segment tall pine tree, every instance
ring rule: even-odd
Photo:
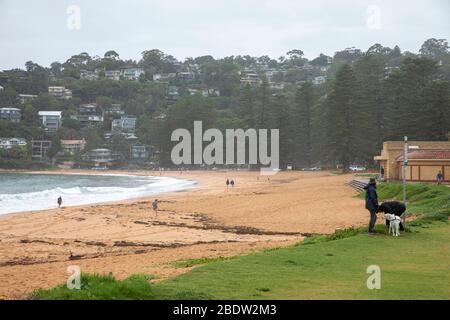
[[[338,70],[334,84],[327,100],[327,146],[326,151],[328,159],[342,166],[344,172],[347,172],[352,161],[360,161],[366,157],[367,149],[367,137],[373,133],[366,130],[363,123],[364,119],[364,115],[361,109],[361,101],[359,84],[350,65],[345,64]]]
[[[310,82],[306,82],[297,90],[295,98],[295,118],[296,122],[295,127],[295,163],[299,166],[304,166],[311,167],[312,159],[312,118],[313,108],[315,101],[315,95],[314,88]]]

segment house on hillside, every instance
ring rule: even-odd
[[[103,116],[103,112],[100,107],[96,104],[95,103],[92,103],[88,104],[82,104],[77,107],[78,114],[77,115],[73,115],[72,114],[71,119],[79,120],[81,127],[87,127],[95,125],[103,122],[104,120]]]
[[[86,145],[86,141],[83,139],[81,140],[60,140],[62,152],[74,155],[84,149]]]
[[[121,116],[125,114],[125,113],[124,109],[123,111],[120,104],[113,104],[104,108],[104,114],[115,115],[119,115]]]
[[[48,93],[53,96],[57,99],[62,100],[67,100],[72,98],[72,91],[68,89],[67,89],[63,86],[49,86],[48,89]]]
[[[52,143],[50,140],[32,140],[31,143],[31,153],[32,159],[43,160],[48,158],[47,155],[48,151],[51,147]]]
[[[138,80],[141,75],[145,74],[144,70],[142,68],[134,67],[124,67],[120,69],[121,72],[121,76],[126,80]]]
[[[115,132],[134,133],[137,119],[137,117],[133,116],[123,116],[119,119],[113,119],[111,125],[112,131]]]
[[[408,156],[408,162],[406,170],[406,179],[409,181],[424,181],[432,182],[436,181],[436,175],[440,170],[444,175],[444,180],[450,183],[450,141],[408,141],[409,149]],[[403,163],[404,141],[387,141],[383,143],[383,148],[380,155],[373,158],[378,161],[380,165],[384,170],[384,180],[390,181],[403,179]]]
[[[10,122],[19,123],[21,120],[21,110],[17,108],[9,107],[3,107],[5,108],[0,108],[0,120],[5,120]]]
[[[23,105],[23,104],[31,102],[34,100],[38,97],[37,95],[29,94],[19,94],[18,97],[19,102]]]
[[[110,149],[102,148],[94,149],[82,155],[82,160],[89,163],[95,167],[108,167],[116,165],[123,160],[123,155],[119,153],[111,151]]]
[[[16,146],[23,147],[27,146],[27,143],[25,139],[21,138],[6,138],[0,137],[0,149],[10,149]]]
[[[202,95],[205,97],[219,97],[220,95],[220,91],[216,89],[206,88],[202,90]]]
[[[50,132],[54,132],[58,131],[61,126],[62,122],[62,111],[39,111],[39,116],[41,123],[44,127],[46,131]]]
[[[98,72],[94,71],[86,70],[81,70],[80,73],[80,79],[90,80],[91,81],[98,80],[99,77]]]
[[[95,103],[88,103],[86,104],[80,104],[77,108],[77,112],[80,114],[92,115],[93,114],[102,114],[102,111],[100,107]]]
[[[106,71],[105,72],[105,78],[111,80],[115,81],[119,81],[121,76],[121,71],[119,70],[108,70]]]
[[[254,70],[246,69],[240,72],[241,77],[240,79],[241,85],[251,85],[251,86],[255,85],[259,85],[263,82],[262,81],[259,76]]]
[[[119,135],[127,139],[128,143],[132,144],[136,144],[138,141],[139,140],[137,136],[133,133],[121,132],[117,132],[108,132],[104,134],[104,139],[108,141],[112,139],[114,136]]]
[[[177,77],[178,80],[185,81],[191,81],[195,79],[195,74],[192,72],[178,72],[176,77]]]
[[[132,145],[131,148],[131,159],[137,161],[143,161],[148,159],[149,157],[149,153],[147,147],[143,145]]]
[[[169,73],[165,74],[161,73],[162,74],[154,74],[153,77],[153,81],[158,82],[167,83],[171,80],[175,79],[176,77],[176,73]]]

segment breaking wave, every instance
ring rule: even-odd
[[[83,182],[86,186],[78,186],[62,187],[56,186],[52,187],[51,183],[47,183],[45,189],[33,192],[28,192],[0,193],[0,214],[28,211],[32,211],[48,209],[57,207],[56,200],[60,195],[63,200],[63,206],[70,206],[106,202],[129,199],[158,194],[183,190],[193,186],[196,182],[195,181],[178,179],[165,177],[149,177],[117,175],[83,175]],[[89,186],[90,179],[95,180],[100,176],[108,176],[107,186],[98,186],[98,180],[95,186]],[[117,186],[114,182],[115,177],[127,178],[125,187],[123,181],[117,180]],[[29,175],[26,179],[42,179],[42,175]],[[71,178],[67,175],[57,175],[64,179]]]

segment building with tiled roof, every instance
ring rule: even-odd
[[[409,151],[407,157],[408,161],[406,173],[406,179],[409,181],[415,181],[434,182],[439,171],[444,175],[444,181],[450,182],[450,141],[408,141]],[[389,181],[396,180],[401,180],[403,177],[403,155],[404,141],[388,141],[383,144],[383,149],[380,156],[374,157],[379,163],[384,172],[384,179]]]

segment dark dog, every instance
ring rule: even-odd
[[[391,201],[389,202],[385,202],[381,204],[378,208],[377,212],[382,212],[386,214],[392,214],[396,216],[401,217],[404,212],[406,211],[406,207],[403,203],[396,201]],[[404,228],[403,223],[400,222],[400,231],[404,231]],[[390,221],[386,219],[386,225],[390,227]]]

